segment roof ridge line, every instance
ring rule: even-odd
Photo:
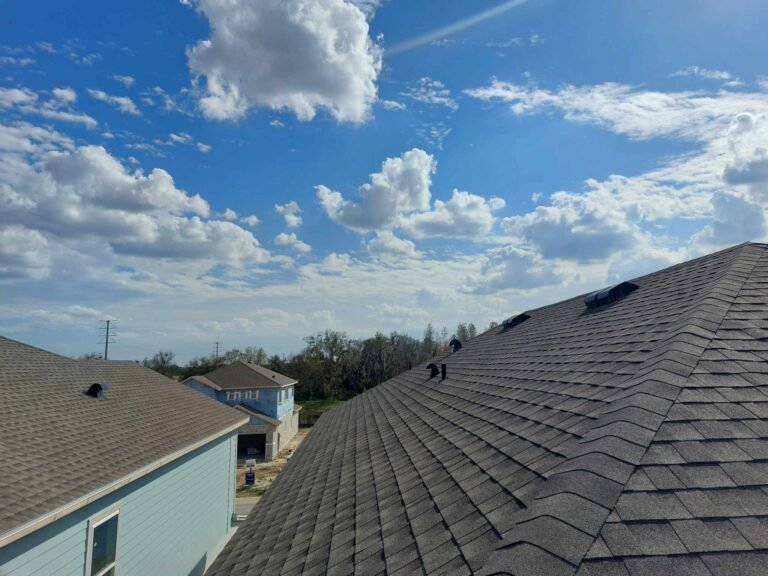
[[[634,471],[641,461],[669,411],[676,401],[684,386],[673,381],[663,382],[656,365],[667,355],[674,352],[674,346],[680,339],[685,326],[694,326],[709,333],[708,342],[711,342],[738,294],[743,288],[749,274],[738,274],[739,288],[729,299],[728,307],[716,306],[706,303],[724,284],[733,280],[734,268],[743,264],[743,260],[748,258],[752,270],[765,252],[764,246],[758,253],[748,249],[753,246],[747,243],[721,251],[737,253],[732,262],[725,264],[724,269],[668,329],[672,336],[661,341],[657,349],[661,352],[641,365],[635,375],[607,406],[642,395],[637,393],[637,387],[644,384],[660,384],[675,391],[673,398],[657,396],[659,407],[650,410],[660,417],[654,434],[642,446],[608,433],[590,434],[606,426],[600,424],[609,414],[614,420],[617,413],[643,406],[641,398],[637,398],[608,413],[602,412],[596,419],[591,429],[579,443],[584,447],[550,471],[550,477],[572,475],[580,470],[591,472],[598,478],[599,489],[607,495],[605,504],[596,509],[575,501],[593,502],[583,497],[578,497],[571,505],[562,507],[558,518],[554,518],[546,508],[540,511],[537,502],[566,491],[548,492],[540,489],[528,507],[526,515],[526,530],[520,529],[518,523],[505,535],[477,575],[486,576],[498,573],[499,560],[509,567],[509,574],[525,574],[525,568],[542,561],[541,551],[546,549],[551,575],[556,576],[572,576],[600,533],[601,529]],[[704,328],[693,322],[696,313],[708,308],[718,319],[715,328]],[[675,379],[689,377],[707,347],[700,345],[701,351],[685,363],[677,361],[688,368],[686,377],[675,375]],[[582,529],[576,535],[573,518],[582,519],[586,517],[595,528],[589,535]],[[551,542],[555,533],[560,547],[557,555],[545,542]],[[575,470],[567,466],[580,458],[587,464]],[[600,472],[607,468],[606,459],[610,460],[610,468],[614,477],[610,478]],[[543,525],[537,530],[531,530],[530,526],[537,523]],[[535,557],[527,554],[531,547],[537,551]],[[626,421],[634,422],[630,414]]]

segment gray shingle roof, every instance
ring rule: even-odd
[[[598,576],[764,574],[768,551],[768,245],[746,244],[633,280],[641,288],[618,302],[587,312],[582,296],[529,312],[530,320],[512,328],[498,327],[466,343],[458,353],[446,357],[447,379],[431,378],[423,365],[375,388],[324,415],[210,570],[210,576],[301,574],[489,574]]]
[[[21,527],[160,460],[246,422],[245,415],[133,362],[113,361],[74,361],[0,336],[0,545]],[[109,384],[105,400],[98,400],[83,393],[96,382]]]
[[[196,380],[208,386],[208,381],[212,382],[222,390],[233,390],[255,388],[277,388],[298,383],[296,379],[277,373],[259,365],[240,361],[236,361],[218,368],[206,374],[202,377],[196,376],[191,377],[187,380]]]

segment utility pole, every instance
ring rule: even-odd
[[[215,344],[215,361],[218,362],[219,354],[219,341],[216,341]]]
[[[104,340],[104,360],[108,360],[108,354],[109,344],[116,343],[109,338],[114,337],[114,326],[111,326],[112,321],[108,320],[101,321],[106,324],[99,329],[103,332]],[[110,332],[112,327],[112,333]]]

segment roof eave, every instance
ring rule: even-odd
[[[97,489],[71,502],[41,516],[0,534],[0,549],[30,534],[43,527],[56,521],[125,486],[178,459],[226,434],[234,431],[246,424],[249,420],[245,418],[233,424],[188,446],[161,458],[119,479]]]

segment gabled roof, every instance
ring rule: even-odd
[[[581,296],[529,312],[530,319],[512,328],[499,326],[465,343],[461,350],[438,361],[447,365],[447,379],[431,378],[424,365],[401,375],[325,414],[207,573],[212,576],[299,574],[480,574],[612,576],[764,574],[768,559],[768,246],[746,244],[633,280],[640,288],[616,302],[588,311]]]
[[[134,362],[114,361],[76,361],[5,338],[0,338],[0,547],[21,536],[138,477],[247,422],[244,415]],[[86,395],[85,391],[94,383],[107,384],[106,399],[100,400]]]
[[[193,376],[184,381],[193,380],[217,390],[235,390],[265,388],[277,388],[297,384],[297,380],[270,370],[260,365],[237,361],[218,368],[202,376]]]

